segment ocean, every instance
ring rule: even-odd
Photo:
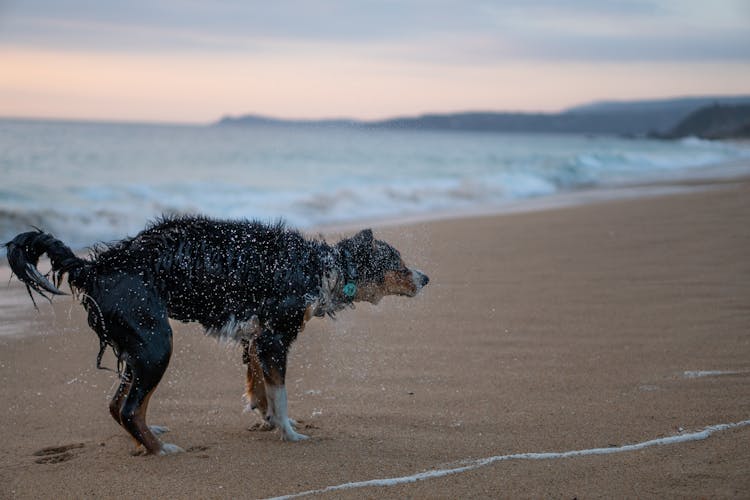
[[[34,225],[51,232],[76,249],[136,234],[147,222],[165,214],[199,213],[222,218],[285,219],[292,225],[305,229],[386,220],[502,210],[523,200],[541,199],[569,192],[689,178],[710,170],[714,176],[723,165],[750,157],[750,145],[689,139],[670,141],[579,135],[504,134],[481,132],[448,132],[345,127],[321,127],[265,126],[235,127],[0,120],[0,243]],[[727,175],[749,173],[746,168],[727,170]]]

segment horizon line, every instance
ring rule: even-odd
[[[570,105],[556,111],[533,110],[487,109],[468,109],[449,111],[426,111],[410,114],[400,114],[382,118],[358,118],[342,116],[317,117],[313,118],[285,117],[251,112],[225,113],[210,121],[175,121],[155,119],[146,119],[74,117],[16,116],[0,115],[0,121],[14,121],[72,123],[103,124],[135,125],[176,126],[213,126],[225,119],[240,119],[244,117],[253,117],[263,120],[283,122],[311,123],[320,122],[350,122],[360,124],[371,124],[402,119],[409,119],[430,116],[470,114],[508,114],[531,115],[554,115],[563,114],[577,108],[607,104],[652,103],[663,101],[698,99],[750,99],[750,92],[738,94],[704,94],[676,95],[661,97],[652,97],[639,99],[617,98],[608,98],[582,102],[577,104]]]

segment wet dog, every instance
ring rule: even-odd
[[[22,233],[6,244],[10,269],[26,285],[33,302],[32,290],[45,297],[63,294],[59,287],[65,274],[69,285],[88,313],[88,323],[101,340],[97,368],[107,345],[117,356],[121,382],[108,407],[112,416],[148,454],[165,454],[182,451],[178,446],[161,442],[157,435],[166,428],[146,426],[146,412],[151,395],[164,374],[172,353],[172,331],[167,318],[201,323],[210,336],[242,343],[247,370],[246,397],[252,408],[260,412],[269,427],[278,428],[283,440],[296,441],[308,438],[295,430],[295,422],[287,415],[286,367],[289,348],[309,318],[333,315],[360,300],[376,304],[386,295],[414,296],[430,281],[424,273],[407,267],[394,247],[375,238],[369,228],[332,246],[321,240],[310,240],[281,223],[270,225],[252,221],[223,221],[203,217],[187,216],[162,218],[132,238],[94,248],[89,258],[79,258],[63,242],[40,230]],[[41,255],[47,254],[51,262],[51,280],[36,268]]]

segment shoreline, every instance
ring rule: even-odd
[[[530,180],[502,167],[498,170],[512,176],[501,183],[488,174],[475,175],[457,170],[448,177],[438,177],[436,185],[430,184],[430,174],[409,180],[402,193],[398,182],[372,185],[376,193],[370,196],[347,184],[327,186],[330,191],[312,189],[309,197],[287,194],[271,213],[264,204],[264,196],[275,192],[252,191],[260,200],[260,208],[237,211],[213,208],[210,213],[232,213],[238,218],[247,213],[265,213],[258,220],[275,221],[279,213],[285,213],[291,225],[309,233],[348,230],[364,225],[387,226],[410,224],[436,220],[543,210],[612,199],[659,195],[674,190],[750,177],[750,149],[745,142],[722,141],[702,147],[700,156],[686,148],[678,157],[642,157],[625,147],[623,165],[617,163],[618,145],[612,152],[581,149],[566,163],[559,164],[554,174],[535,172],[531,162]],[[116,208],[105,202],[108,196],[124,196],[125,202],[131,198],[105,186],[102,192],[92,185],[92,203],[85,203],[72,212],[55,207],[49,208],[10,204],[3,210],[3,233],[6,239],[29,229],[35,224],[54,233],[79,253],[85,253],[90,246],[102,241],[114,241],[136,233],[162,213],[188,214],[200,212],[195,205],[179,201],[180,187],[173,194],[168,188],[162,193],[166,198],[157,202],[147,196],[144,202],[148,209],[139,211],[140,202],[124,203]],[[209,189],[208,206],[215,202],[211,196],[227,196],[226,190],[220,194]],[[134,186],[135,192],[150,192],[151,188],[147,184]],[[4,249],[0,248],[0,265],[4,260]],[[122,215],[123,210],[132,212],[133,218]],[[195,187],[187,183],[188,194]],[[598,154],[604,155],[606,160],[598,160]],[[229,195],[239,196],[230,188]],[[299,210],[306,210],[307,215],[300,215]]]
[[[396,218],[363,219],[356,222],[324,225],[299,230],[308,237],[322,236],[328,239],[336,239],[369,226],[377,230],[395,230],[409,226],[420,226],[449,221],[469,221],[479,218],[493,218],[562,210],[578,207],[602,205],[623,201],[684,195],[709,191],[736,188],[750,182],[750,160],[710,166],[701,173],[697,171],[693,177],[634,184],[627,184],[580,189],[551,195],[512,201],[499,205],[469,208],[462,210],[407,215]],[[13,308],[30,301],[25,295],[26,301],[0,293],[0,315],[12,317]],[[20,285],[17,279],[11,275],[6,256],[1,256],[0,261],[0,284],[6,283],[6,289],[13,283]],[[0,330],[0,338],[20,338],[24,335],[9,325],[6,318],[6,324]],[[43,273],[50,267],[44,255],[39,266]],[[89,255],[88,249],[74,249],[75,253],[83,258]],[[45,304],[46,300],[40,297],[35,297],[38,303]],[[726,175],[710,176],[717,173]]]
[[[718,180],[672,183],[653,183],[580,189],[543,196],[510,201],[502,204],[481,206],[456,210],[437,211],[430,213],[414,214],[391,218],[362,219],[357,222],[321,225],[302,232],[309,234],[331,234],[351,232],[363,227],[386,228],[455,220],[467,220],[484,217],[498,217],[557,210],[579,206],[605,204],[622,200],[678,195],[722,188],[734,184],[745,182],[746,177],[739,177],[724,181]]]
[[[477,217],[500,216],[559,209],[583,205],[605,203],[618,200],[664,196],[716,189],[746,182],[750,177],[750,158],[703,166],[688,170],[682,170],[674,177],[663,175],[637,181],[598,185],[558,192],[553,194],[506,201],[502,203],[481,205],[459,209],[436,210],[430,213],[407,214],[399,217],[367,218],[351,222],[325,224],[302,230],[307,234],[322,233],[350,232],[369,225],[376,227],[394,227],[446,220],[467,219]]]

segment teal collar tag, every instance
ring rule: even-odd
[[[342,292],[346,297],[350,299],[354,297],[357,291],[357,287],[355,283],[351,282],[350,282],[346,284],[345,284],[342,290]]]

